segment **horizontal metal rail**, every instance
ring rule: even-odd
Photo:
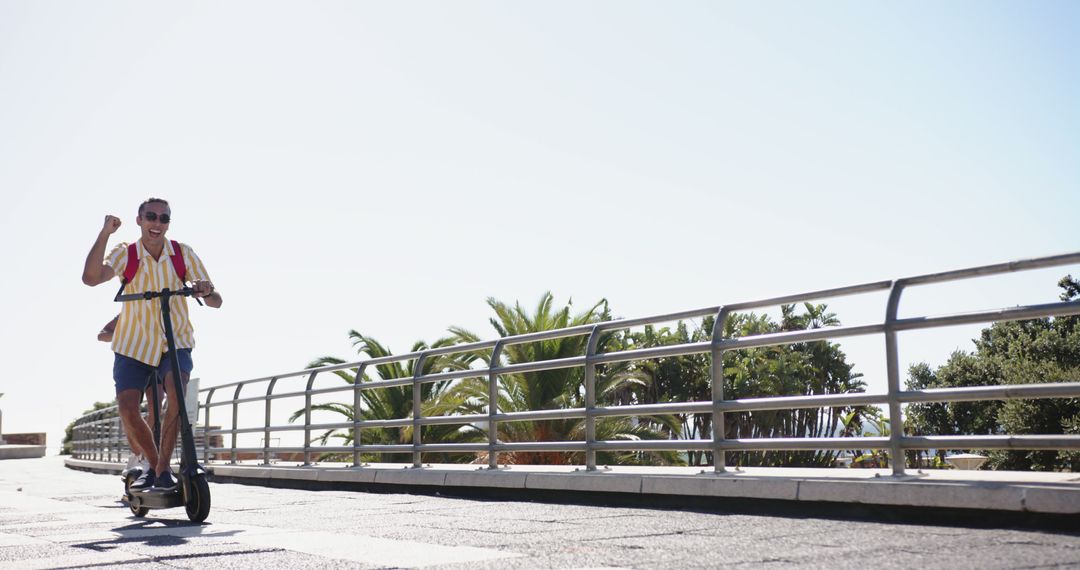
[[[228,383],[201,389],[202,431],[208,440],[202,451],[204,462],[216,457],[235,462],[244,454],[253,454],[268,463],[273,455],[298,454],[308,465],[312,454],[353,456],[353,466],[361,466],[361,454],[412,454],[414,468],[421,466],[422,453],[487,453],[489,467],[497,466],[499,454],[522,452],[583,453],[586,469],[595,469],[597,452],[712,451],[715,471],[723,471],[726,451],[796,451],[886,449],[897,459],[907,450],[940,449],[1080,449],[1080,435],[908,436],[903,430],[901,405],[1019,399],[1080,397],[1080,378],[1077,382],[908,390],[900,389],[897,334],[904,331],[1080,314],[1080,300],[1029,305],[949,315],[898,317],[900,301],[905,288],[1080,263],[1080,252],[805,292],[631,319],[621,319],[380,357]],[[867,335],[883,335],[886,342],[887,391],[879,394],[853,393],[724,399],[719,359],[729,351],[823,341]],[[714,426],[723,426],[725,414],[783,410],[841,408],[881,405],[888,409],[890,434],[882,437],[727,438],[721,429],[712,439],[676,440],[599,440],[596,423],[603,418],[709,414]],[[595,387],[597,366],[706,353],[713,366],[713,400],[606,406],[596,403]],[[732,312],[884,291],[889,293],[883,322],[724,338],[722,325]],[[502,377],[572,368],[585,368],[585,407],[530,410],[499,410],[494,403]],[[716,324],[712,338],[699,342],[604,352],[597,350],[600,335],[639,326],[714,316]],[[429,415],[418,394],[423,385],[463,381],[487,383],[488,412],[450,415]],[[115,408],[88,413],[74,423],[75,453],[119,459],[123,441]],[[513,422],[568,421],[584,421],[584,441],[500,441],[497,426]],[[550,360],[506,363],[502,352],[506,347],[569,337],[589,337],[585,354]],[[364,418],[363,392],[411,387],[414,395],[412,414],[399,418]],[[313,396],[323,396],[352,393],[352,403],[336,403],[352,412],[350,421],[316,423],[312,420]],[[468,425],[482,441],[455,443],[423,442],[424,427]],[[304,397],[303,424],[273,425],[271,402]],[[475,355],[482,367],[420,371],[434,356]],[[418,372],[413,377],[368,379],[367,373],[380,365],[411,362]],[[362,431],[374,429],[402,430],[399,444],[363,444]],[[263,403],[263,423],[239,426],[240,405]],[[355,375],[356,382],[315,388],[317,376],[343,371]],[[315,440],[339,429],[352,434],[352,445],[313,445]],[[303,431],[304,446],[271,446],[272,435]],[[231,407],[231,427],[213,426],[210,412]],[[263,446],[239,446],[238,435],[263,434]],[[306,385],[287,391],[275,391],[280,383],[306,381]],[[904,460],[891,461],[894,474],[904,474]],[[229,436],[230,444],[209,445],[210,438],[221,440]]]
[[[899,394],[899,399],[905,403],[948,402],[1051,398],[1067,398],[1080,397],[1080,382],[1034,384],[995,386],[960,387],[906,391]]]

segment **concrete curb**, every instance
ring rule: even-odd
[[[360,486],[367,488],[425,488],[433,491],[443,488],[510,489],[650,497],[701,497],[782,501],[798,504],[828,503],[1066,515],[1080,514],[1080,475],[1074,473],[928,472],[894,478],[885,471],[822,469],[748,469],[718,474],[689,468],[635,467],[604,469],[592,472],[563,466],[519,466],[491,471],[472,465],[440,465],[415,469],[393,464],[381,464],[356,468],[327,466],[231,465],[206,465],[213,477],[237,483],[274,485],[274,481],[298,484],[311,483],[320,488]],[[103,473],[120,473],[121,464],[73,459],[64,462],[70,468]]]
[[[31,445],[9,444],[0,445],[0,460],[11,459],[39,458],[46,456],[46,446],[42,445]]]

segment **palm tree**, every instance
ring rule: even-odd
[[[502,412],[573,408],[585,406],[583,368],[576,367],[544,371],[501,375],[498,379],[498,410]],[[606,299],[575,315],[571,315],[572,301],[562,308],[556,308],[551,292],[542,295],[532,315],[517,302],[512,306],[490,297],[487,302],[495,313],[490,322],[500,336],[506,337],[597,323],[612,320]],[[498,423],[499,440],[511,442],[584,440],[584,418],[561,420]],[[584,355],[588,335],[574,336],[506,346],[501,356],[507,363],[514,364],[574,357]],[[606,366],[596,374],[597,403],[631,403],[633,392],[645,384],[643,375],[632,373],[626,364]],[[663,435],[649,426],[650,422],[672,424],[671,418],[651,418],[645,422],[635,422],[627,418],[604,418],[596,421],[596,437],[601,440],[631,439],[662,439]],[[505,455],[508,462],[523,464],[568,464],[581,462],[580,453],[548,452],[516,452]],[[642,453],[627,452],[598,453],[598,460],[606,463],[679,462],[677,455],[669,452]],[[485,380],[473,379],[462,382],[453,392],[457,400],[475,407],[488,401],[488,386]],[[460,327],[450,327],[452,337],[463,344],[480,341],[479,336]],[[598,346],[604,347],[620,339],[620,333],[610,332],[601,336]],[[475,357],[483,359],[490,367],[490,353],[476,353]]]
[[[726,352],[724,359],[725,380],[730,383],[730,390],[724,390],[728,398],[738,398],[847,393],[865,391],[865,384],[836,343],[823,341]],[[728,437],[743,438],[786,437],[829,437],[844,432],[844,414],[851,412],[861,418],[877,408],[862,406],[748,412],[726,415]],[[796,313],[794,305],[783,305],[781,323],[776,323],[764,315],[735,315],[729,322],[728,336],[747,336],[753,334],[812,329],[840,325],[836,315],[827,311],[827,305],[806,303],[802,314]],[[760,465],[831,465],[836,453],[832,451],[803,452],[795,451],[775,451],[760,453],[741,452],[728,454],[741,464]]]
[[[413,409],[412,385],[361,391],[362,407],[360,414],[363,419],[399,419],[412,417]],[[422,412],[424,416],[439,415],[447,410],[468,410],[469,404],[448,393],[452,380],[421,384]],[[425,443],[454,443],[480,441],[484,434],[474,426],[438,425],[424,427],[422,436]],[[400,428],[374,428],[361,430],[361,444],[412,444],[413,427]],[[431,374],[444,371],[465,369],[474,357],[470,355],[439,355],[424,359],[421,374]],[[360,355],[371,359],[392,356],[391,350],[373,338],[351,329],[349,336]],[[379,378],[384,380],[410,378],[415,374],[415,359],[381,364],[374,366]],[[352,404],[336,403],[311,405],[312,410],[326,411],[341,415],[348,421],[355,421],[355,412]],[[353,430],[329,430],[316,439],[324,445],[331,439],[337,439],[341,445],[351,445],[353,441]],[[432,348],[440,348],[453,344],[453,339],[441,339],[429,346],[423,341],[414,342],[411,352],[417,352]],[[347,361],[331,356],[324,356],[309,363],[308,368],[342,364]],[[338,370],[333,373],[349,384],[356,384],[357,378],[352,370]],[[386,461],[405,461],[409,457],[403,454],[383,454]],[[472,456],[457,454],[449,456],[451,460],[468,461]],[[290,423],[303,416],[306,410],[300,408],[290,418]],[[359,381],[370,382],[372,378],[366,371]],[[320,458],[325,460],[342,454],[327,454]]]
[[[633,362],[634,372],[645,376],[646,388],[641,395],[639,403],[648,404],[675,402],[707,401],[711,399],[710,357],[706,353],[650,359]],[[628,334],[628,349],[637,349],[679,344],[697,343],[711,338],[712,319],[708,318],[702,325],[691,330],[687,323],[679,321],[673,330],[669,327],[657,328],[651,325],[644,326],[644,331]],[[661,431],[670,439],[700,439],[709,435],[712,413],[699,414],[675,414],[673,424],[658,424],[654,428]],[[711,454],[701,450],[687,452],[688,463],[692,465],[703,465]]]

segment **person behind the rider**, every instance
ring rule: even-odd
[[[169,461],[175,446],[178,430],[178,406],[169,405],[165,408],[160,450],[154,443],[151,431],[139,410],[142,393],[156,372],[163,382],[168,402],[175,402],[184,396],[175,392],[159,300],[124,302],[111,341],[114,358],[113,374],[121,418],[129,432],[150,463],[151,468],[130,486],[134,491],[154,487],[164,490],[176,489],[176,481],[169,471]],[[177,290],[184,285],[170,256],[180,253],[187,271],[183,281],[191,281],[195,297],[202,298],[209,307],[221,307],[223,297],[215,290],[204,265],[190,246],[178,243],[179,252],[166,237],[172,215],[168,201],[151,197],[139,206],[136,222],[141,234],[136,246],[139,269],[125,287],[124,293],[139,293],[167,288]],[[108,255],[104,254],[109,238],[122,225],[119,218],[108,214],[84,265],[83,282],[91,286],[99,285],[125,273],[129,260],[129,244],[119,243]],[[193,367],[191,351],[195,343],[186,298],[179,296],[170,298],[169,305],[182,381],[185,387]]]
[[[125,476],[130,470],[138,470],[140,474],[149,470],[149,463],[138,443],[132,436],[129,430],[125,429],[125,434],[128,440],[131,452],[125,469],[121,474]],[[97,333],[97,340],[102,342],[111,343],[117,322],[119,319],[119,314],[103,326],[101,330]],[[148,386],[145,391],[146,397],[146,401],[150,403],[154,402],[152,390],[153,386]],[[160,382],[157,382],[158,396],[158,403],[164,398],[164,393],[162,392]]]

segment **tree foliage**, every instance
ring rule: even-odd
[[[725,352],[723,359],[724,399],[733,399],[863,392],[865,385],[838,345],[829,341],[791,344]],[[845,417],[852,426],[871,416],[874,407],[836,407],[733,413],[725,414],[725,438],[824,437],[843,434]],[[712,401],[711,358],[707,353],[642,361],[636,368],[651,379],[643,403]],[[840,325],[839,319],[823,304],[803,304],[800,311],[795,305],[782,305],[780,323],[766,315],[734,313],[725,322],[723,337],[732,338]],[[713,318],[708,316],[693,330],[681,321],[673,328],[645,327],[644,332],[630,335],[634,346],[645,347],[707,341],[712,338]],[[807,452],[772,451],[727,453],[728,462],[743,465],[831,465],[835,456],[831,451]],[[712,434],[712,414],[684,414],[678,416],[680,430],[669,436],[689,439],[710,438]],[[710,452],[693,452],[688,455],[691,465],[712,463]]]
[[[822,341],[724,352],[722,363],[725,399],[861,392],[866,387],[836,343]],[[712,400],[711,355],[699,354],[602,365],[597,367],[596,400],[598,407],[673,402],[706,402]],[[834,407],[726,414],[726,438],[821,437],[862,434],[862,421],[875,417],[876,408]],[[586,407],[583,367],[573,366],[540,371],[500,374],[496,380],[497,407],[500,413],[562,409],[578,409]],[[544,293],[532,310],[492,298],[487,301],[494,314],[489,322],[501,338],[605,322],[613,319],[606,299],[575,313],[572,302],[558,307],[551,293]],[[505,345],[498,363],[492,363],[490,350],[426,359],[423,374],[467,368],[478,360],[490,367],[574,358],[585,355],[588,333]],[[596,420],[597,440],[708,439],[712,436],[711,413],[602,418]],[[723,334],[727,338],[837,326],[840,322],[825,304],[783,305],[779,323],[766,315],[732,314],[725,324]],[[702,342],[712,339],[713,318],[709,317],[696,326],[681,320],[672,327],[645,326],[643,331],[610,330],[599,335],[598,353]],[[489,386],[486,377],[424,384],[424,416],[482,414],[488,410]],[[505,442],[584,441],[584,418],[554,420],[499,422],[497,438]],[[412,386],[363,391],[363,417],[384,420],[412,416]],[[832,465],[834,451],[728,453],[728,462],[746,465]],[[599,463],[671,464],[706,464],[712,461],[711,453],[637,452],[600,451]],[[431,426],[422,433],[424,442],[484,441],[488,425]],[[508,463],[565,464],[582,462],[582,453],[533,451],[500,454]],[[410,443],[410,428],[362,430],[363,443]],[[391,352],[372,339],[353,330],[350,334],[359,353],[375,359]],[[377,365],[378,376],[384,379],[413,377],[413,362]],[[451,336],[430,346],[434,348],[480,341],[480,336],[460,327],[450,327]],[[331,403],[313,407],[352,419],[352,404]],[[324,432],[321,442],[332,438],[351,443],[352,430]],[[312,362],[311,366],[342,364],[340,358],[324,357]],[[344,369],[335,373],[348,383],[357,382],[354,373]],[[415,344],[413,352],[428,348],[423,342]]]
[[[60,454],[63,455],[70,455],[72,452],[72,446],[74,435],[74,431],[75,422],[73,421],[66,426]],[[81,416],[103,409],[117,405],[117,401],[115,399],[109,402],[94,402],[91,408],[83,411]]]
[[[1080,317],[1071,316],[996,323],[983,330],[975,342],[975,352],[955,352],[946,363],[935,371],[926,363],[916,364],[909,369],[908,389],[1051,383],[1080,381]],[[1000,401],[912,404],[906,410],[905,427],[909,434],[920,435],[1034,434],[1080,434],[1080,398],[1052,398]],[[1080,467],[1080,453],[1065,451],[1010,451],[991,451],[987,467],[995,469],[1026,470],[1062,470],[1077,471]],[[1080,282],[1067,275],[1058,282],[1061,300],[1068,301],[1080,298]],[[936,450],[938,457],[943,458],[947,450]]]
[[[385,420],[411,418],[413,414],[413,386],[407,385],[361,391],[361,418],[369,420]],[[450,380],[421,384],[422,414],[426,417],[445,414],[448,409],[463,413],[476,413],[465,409],[469,407],[449,394]],[[425,443],[459,443],[479,440],[482,434],[474,425],[438,425],[423,427],[422,438]],[[413,430],[412,426],[400,428],[370,428],[361,430],[361,443],[367,445],[412,444]],[[360,382],[410,378],[416,373],[416,359],[379,364],[374,366],[375,377],[367,369],[360,378]],[[467,368],[472,357],[468,355],[436,355],[425,358],[420,372],[424,375]],[[358,353],[368,359],[391,357],[393,351],[373,338],[351,329],[349,336]],[[340,415],[347,421],[356,421],[353,404],[336,403],[314,404],[311,410],[329,412]],[[344,446],[353,445],[353,430],[327,430],[316,440],[325,445],[331,438]],[[418,352],[432,348],[441,348],[453,344],[453,339],[441,339],[430,345],[420,340],[413,344],[410,352]],[[342,364],[347,362],[337,357],[325,356],[308,363],[309,368]],[[335,374],[348,384],[357,382],[356,373],[351,370],[336,370]],[[404,454],[384,454],[381,459],[387,461],[405,461],[411,456]],[[468,461],[467,457],[460,454],[448,454],[449,461]],[[305,410],[299,409],[291,415],[290,423],[304,416]],[[375,455],[366,455],[363,459],[368,461],[377,459]],[[324,460],[337,457],[332,454],[320,457]]]
[[[584,370],[581,366],[542,371],[506,374],[497,377],[498,409],[502,413],[535,410],[581,408],[585,406]],[[531,313],[518,303],[510,305],[489,297],[488,305],[496,313],[490,322],[500,336],[506,337],[611,321],[611,314],[605,299],[576,314],[572,313],[572,302],[556,309],[553,295],[544,293]],[[498,424],[498,440],[510,442],[580,441],[585,439],[585,420],[581,418],[559,420],[502,422]],[[503,351],[501,364],[517,364],[567,358],[585,355],[588,334],[507,345]],[[636,402],[636,393],[645,388],[644,380],[623,363],[598,367],[595,390],[598,405]],[[671,418],[657,416],[635,420],[623,417],[601,418],[596,421],[597,440],[629,440],[656,439],[665,437],[654,426],[671,424]],[[597,461],[604,463],[679,463],[678,455],[670,452],[604,452],[597,453]],[[537,451],[506,454],[508,462],[527,464],[568,464],[582,462],[582,453]],[[462,383],[458,390],[466,401],[487,403],[488,399],[487,379],[473,379]],[[599,353],[625,343],[625,336],[617,331],[601,334],[598,344]],[[449,330],[459,342],[468,343],[480,340],[479,336],[460,327],[453,327]],[[477,355],[490,365],[490,353]]]

